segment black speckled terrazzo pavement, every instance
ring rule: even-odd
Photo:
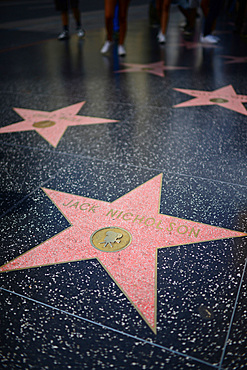
[[[216,45],[204,45],[198,42],[203,18],[198,18],[194,35],[186,39],[180,27],[183,18],[176,5],[172,4],[166,45],[158,45],[156,37],[157,29],[149,25],[148,1],[131,1],[125,58],[118,58],[116,44],[109,55],[103,57],[100,52],[105,36],[102,4],[96,9],[81,6],[86,37],[80,41],[72,31],[69,41],[59,42],[56,37],[61,28],[60,19],[50,1],[31,1],[4,1],[0,2],[0,90],[1,98],[0,147],[0,209],[1,351],[1,367],[7,369],[244,369],[247,365],[247,270],[247,184],[246,180],[247,96],[247,39],[233,32],[233,18],[223,8],[215,30],[221,41]]]

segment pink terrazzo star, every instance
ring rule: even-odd
[[[242,103],[247,103],[247,95],[237,95],[235,91],[232,86],[233,85],[229,85],[224,87],[210,92],[205,91],[174,88],[174,90],[196,97],[195,98],[173,106],[174,108],[185,107],[197,106],[210,105],[217,105],[244,115],[247,115],[247,111]]]
[[[90,125],[95,124],[99,124],[113,122],[118,122],[115,120],[105,119],[93,117],[83,116],[76,115],[80,110],[85,103],[85,101],[64,108],[49,112],[28,109],[16,108],[13,109],[25,120],[0,128],[0,134],[3,133],[17,132],[34,130],[39,134],[53,146],[56,147],[68,126]]]
[[[129,68],[116,71],[114,72],[116,73],[120,73],[139,72],[145,72],[153,74],[162,77],[164,77],[164,71],[167,70],[180,70],[189,69],[186,67],[166,66],[165,66],[163,61],[159,61],[161,62],[157,62],[148,64],[138,64],[122,63],[123,66],[129,67]]]
[[[215,48],[219,48],[219,45],[215,44],[203,43],[199,42],[187,41],[185,40],[179,44],[179,46],[183,46],[187,48],[185,49],[196,49],[200,47],[207,48],[211,48],[209,49]]]
[[[239,57],[229,56],[223,55],[220,57],[231,59],[227,61],[226,60],[225,64],[232,64],[243,63],[247,63],[247,56],[243,57]]]
[[[102,265],[122,290],[154,332],[156,332],[156,312],[157,252],[158,248],[170,247],[213,240],[245,236],[246,234],[170,216],[159,213],[162,178],[163,175],[159,175],[119,198],[111,203],[48,189],[42,189],[72,225],[67,229],[8,263],[0,268],[1,272],[47,265],[97,258]],[[124,249],[113,252],[99,250],[91,244],[91,237],[97,230],[109,227],[121,228],[128,231],[132,237],[131,243]],[[115,243],[121,246],[121,238]],[[104,238],[99,245],[104,245]]]

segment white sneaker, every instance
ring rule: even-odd
[[[69,39],[69,31],[65,30],[64,30],[59,34],[58,39],[59,40],[65,40]]]
[[[107,40],[103,46],[101,50],[102,55],[103,54],[107,53],[110,49],[113,43],[114,42],[112,42],[108,40]]]
[[[219,38],[214,36],[210,34],[206,36],[202,36],[201,34],[200,41],[201,43],[205,43],[214,44],[219,42]]]
[[[81,28],[78,28],[77,30],[77,34],[79,38],[83,38],[85,35],[85,30]]]
[[[166,38],[164,34],[163,34],[161,30],[160,30],[157,36],[158,42],[162,44],[166,42]]]
[[[126,51],[123,45],[119,45],[118,48],[118,55],[121,56],[125,56],[126,55]]]

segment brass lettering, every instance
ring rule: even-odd
[[[145,222],[146,227],[147,226],[151,226],[154,225],[156,221],[155,220],[154,218],[147,218]],[[148,224],[149,219],[150,220],[152,220],[152,223]]]
[[[72,200],[67,204],[63,203],[63,206],[68,206],[72,201]]]
[[[127,221],[131,219],[131,218],[124,218],[128,215],[130,215],[131,217],[134,215],[131,213],[125,213],[122,218],[122,219]]]
[[[195,230],[193,226],[189,234],[190,237],[193,231],[194,236],[197,237],[199,235],[200,229],[197,230],[197,233]]]
[[[177,232],[180,234],[184,234],[183,235],[187,233],[188,231],[188,227],[185,225],[181,225],[177,228]],[[185,228],[185,230],[184,231],[180,231],[181,228]]]
[[[81,207],[85,206],[87,207],[91,205],[88,203],[84,203],[80,205],[80,209],[82,210],[86,210],[88,208],[83,208]]]
[[[162,221],[161,220],[157,223],[156,228],[156,229],[163,230],[163,228],[159,227]]]
[[[121,211],[116,218],[117,219],[122,215],[123,211]]]
[[[170,228],[167,228],[167,231],[172,231],[173,229],[173,224],[175,227],[176,224],[174,222],[170,222],[169,224]]]
[[[89,209],[89,213],[91,210],[94,214],[95,212],[95,207],[99,208],[99,206],[94,205],[90,207],[92,208]]]
[[[133,221],[134,224],[135,221],[139,221],[139,224],[143,221],[145,217],[143,216],[142,218],[138,218],[139,216],[138,214]]]
[[[110,213],[112,218],[113,216],[114,218],[115,214],[119,211],[115,211],[115,213],[112,208],[106,215],[107,217]],[[114,213],[113,214],[113,212],[114,212]]]
[[[79,201],[75,202],[74,204],[70,205],[69,209],[70,208],[73,207],[77,208],[77,207],[79,203]]]

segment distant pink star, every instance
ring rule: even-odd
[[[53,146],[56,147],[68,126],[90,125],[95,124],[99,124],[111,122],[118,122],[115,120],[105,119],[93,117],[83,116],[76,115],[80,110],[85,103],[85,101],[67,107],[50,112],[41,111],[29,109],[15,108],[13,109],[25,120],[0,128],[0,134],[3,133],[17,132],[34,130]]]
[[[217,105],[244,115],[247,115],[247,111],[242,103],[247,103],[247,95],[237,95],[231,84],[225,87],[209,92],[205,91],[174,88],[174,90],[196,97],[192,99],[176,105],[175,104],[174,108],[185,107],[197,106],[212,105]]]
[[[114,72],[116,73],[120,73],[139,72],[145,72],[153,74],[162,77],[164,77],[164,71],[167,70],[179,70],[188,69],[188,67],[187,67],[165,66],[163,61],[159,61],[161,62],[157,62],[148,64],[138,64],[122,63],[123,66],[129,67],[129,68],[116,71]]]
[[[186,47],[186,49],[195,49],[199,47],[210,48],[218,48],[220,47],[216,44],[203,43],[197,42],[188,41],[184,40],[183,42],[178,45]]]
[[[223,58],[227,58],[231,60],[226,61],[225,64],[246,63],[247,63],[247,56],[243,57],[238,57],[230,56],[222,55]]]

